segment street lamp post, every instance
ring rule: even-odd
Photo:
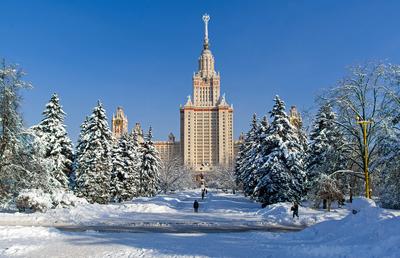
[[[359,116],[357,116],[357,123],[361,125],[363,130],[362,131],[363,135],[364,151],[364,164],[365,184],[365,190],[366,198],[371,198],[370,188],[369,184],[369,180],[368,161],[368,155],[367,136],[367,125],[372,123],[372,121],[368,120],[361,120]]]

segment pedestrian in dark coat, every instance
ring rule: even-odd
[[[201,194],[202,200],[204,199],[205,195],[205,190],[203,189]]]
[[[195,212],[197,213],[198,212],[199,204],[197,200],[195,200],[193,205],[194,211]]]
[[[291,206],[291,211],[293,211],[293,219],[296,215],[298,219],[299,217],[298,213],[299,205],[295,202],[294,201],[292,208]]]

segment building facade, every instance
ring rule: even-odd
[[[208,24],[210,17],[204,14],[203,19],[205,26],[204,46],[198,61],[198,71],[194,74],[192,79],[193,89],[193,100],[189,95],[185,105],[180,108],[180,120],[181,154],[184,165],[198,172],[203,172],[210,171],[219,166],[229,167],[233,165],[234,154],[233,145],[233,107],[227,103],[224,94],[221,98],[220,91],[220,74],[215,71],[215,60],[209,47],[208,30]]]
[[[181,146],[180,142],[177,142],[174,135],[170,133],[167,141],[158,141],[154,142],[154,145],[158,151],[160,156],[161,161],[169,161],[175,159],[180,159],[181,157]]]

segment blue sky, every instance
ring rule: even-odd
[[[222,1],[54,1],[13,1],[3,0],[1,4],[0,27],[0,57],[4,57],[8,62],[17,63],[28,73],[26,79],[33,83],[34,89],[24,93],[23,112],[27,126],[40,122],[42,109],[53,92],[57,92],[67,113],[66,124],[73,140],[77,139],[80,125],[86,115],[90,114],[98,99],[103,100],[109,119],[118,105],[125,109],[131,128],[137,120],[146,128],[152,124],[156,139],[165,139],[170,131],[179,136],[179,106],[192,91],[191,79],[202,47],[203,31],[202,13],[210,13],[209,32],[211,47],[216,60],[216,69],[221,72],[221,92],[225,92],[228,100],[235,107],[234,122],[235,137],[242,131],[246,131],[253,112],[263,115],[271,108],[274,95],[279,94],[289,106],[295,104],[301,109],[315,108],[314,99],[323,89],[333,85],[345,74],[348,66],[371,60],[385,60],[395,63],[400,63],[399,1]]]

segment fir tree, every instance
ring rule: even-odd
[[[135,145],[133,135],[124,134],[114,145],[112,155],[113,167],[111,183],[111,190],[114,201],[118,201],[118,202],[132,199],[133,197],[138,196],[139,180],[140,159],[138,149]]]
[[[285,106],[283,101],[277,95],[275,99],[275,104],[272,111],[270,112],[272,121],[267,134],[263,143],[263,154],[264,164],[258,168],[257,174],[261,177],[254,191],[254,194],[257,200],[266,204],[288,201],[299,201],[304,194],[306,175],[304,171],[304,167],[302,158],[304,154],[301,142],[298,138],[298,136],[285,111]]]
[[[82,129],[79,140],[76,158],[76,191],[78,196],[86,198],[89,202],[106,203],[110,200],[110,186],[112,165],[111,158],[111,146],[112,140],[104,108],[99,101],[92,114],[86,122],[82,125],[81,129]]]
[[[347,165],[347,155],[349,155],[344,137],[340,129],[337,125],[336,116],[331,107],[327,104],[324,104],[319,110],[314,123],[313,128],[310,134],[310,138],[309,151],[306,163],[309,183],[309,187],[312,187],[316,178],[318,178],[322,173],[328,175],[338,170],[346,169]]]
[[[151,126],[141,149],[141,155],[142,159],[141,160],[139,180],[139,196],[153,196],[157,194],[158,188],[159,174],[160,164],[160,160],[158,152],[154,146],[152,140],[152,131]]]
[[[264,116],[262,121],[258,124],[255,133],[253,144],[249,153],[248,166],[246,170],[246,178],[244,182],[245,187],[244,188],[247,195],[253,198],[255,197],[254,190],[258,183],[260,179],[259,168],[263,165],[265,152],[264,153],[265,145],[265,138],[267,135],[269,128],[268,120],[266,116]]]
[[[44,157],[50,161],[51,165],[51,188],[55,189],[58,188],[68,189],[69,185],[69,179],[72,169],[72,144],[67,134],[64,123],[65,112],[62,109],[57,94],[53,94],[43,113],[44,118],[42,120],[39,125],[38,125],[33,128],[35,132],[41,139],[44,144],[45,152]]]
[[[113,145],[111,157],[112,163],[111,182],[110,189],[111,199],[115,202],[121,202],[122,200],[122,196],[121,196],[124,188],[125,174],[124,152],[123,147],[122,138],[120,138],[115,141]]]
[[[237,182],[242,184],[245,195],[250,196],[253,192],[254,187],[254,183],[251,177],[255,167],[253,162],[256,154],[254,150],[257,144],[257,134],[259,125],[258,123],[256,114],[253,114],[253,116],[251,124],[250,129],[246,134],[245,138],[240,150],[238,159],[235,166],[236,172]]]

